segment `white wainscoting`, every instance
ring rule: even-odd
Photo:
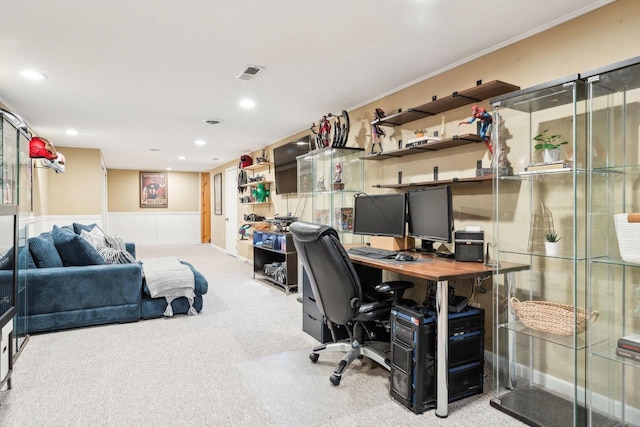
[[[29,237],[35,236],[43,232],[51,231],[54,225],[61,227],[63,226],[72,225],[74,222],[88,225],[91,224],[96,224],[104,229],[101,215],[60,215],[58,216],[44,216],[23,218],[23,221],[26,225]]]
[[[200,237],[201,225],[199,212],[166,212],[152,211],[148,212],[108,212],[107,217],[107,225],[105,233],[118,235],[126,241],[134,242],[138,245],[199,244],[202,237]]]

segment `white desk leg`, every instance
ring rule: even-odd
[[[509,329],[507,333],[507,347],[508,373],[506,383],[506,389],[515,389],[516,385],[516,347],[515,332]],[[513,295],[514,296],[516,287],[515,280],[515,272],[505,273],[505,295],[507,299],[507,305]],[[507,307],[507,319],[509,323],[515,322],[516,318],[515,314],[513,313]]]
[[[437,338],[437,359],[436,370],[437,392],[437,397],[435,413],[438,417],[444,418],[448,416],[448,319],[448,281],[438,281],[436,291]]]

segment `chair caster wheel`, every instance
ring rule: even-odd
[[[319,354],[315,353],[311,353],[309,356],[309,357],[313,364],[317,362],[319,358]]]
[[[330,378],[330,382],[335,386],[338,386],[341,380],[341,377],[336,375],[332,375]]]

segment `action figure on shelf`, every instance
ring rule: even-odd
[[[316,131],[316,124],[312,123],[310,130],[314,133],[316,141],[316,148],[323,148],[329,146],[330,142],[331,125],[326,115],[322,117],[319,123],[319,129],[320,130]]]
[[[374,121],[372,125],[372,141],[371,154],[375,154],[375,145],[378,144],[380,151],[378,151],[382,154],[383,150],[380,138],[386,135],[385,131],[377,123],[377,121],[382,119],[386,117],[386,115],[382,109],[376,107],[374,114]]]
[[[335,166],[334,183],[340,183],[341,181],[341,179],[342,167],[340,162],[337,162]]]
[[[480,138],[481,138],[491,154],[493,154],[493,148],[490,136],[490,131],[492,122],[492,118],[491,114],[486,111],[485,108],[476,106],[474,105],[472,108],[472,117],[468,120],[459,122],[458,126],[465,124],[470,124],[474,123],[476,119],[480,120],[481,124],[479,134]]]

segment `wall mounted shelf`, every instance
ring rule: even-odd
[[[478,135],[472,134],[465,134],[463,135],[456,135],[451,138],[443,139],[438,141],[434,141],[413,147],[399,149],[368,155],[362,157],[363,160],[372,160],[376,161],[385,160],[393,158],[397,158],[427,152],[451,148],[463,145],[482,142],[482,140]]]
[[[397,126],[440,113],[487,99],[520,89],[520,87],[507,83],[498,80],[494,80],[462,91],[453,92],[453,94],[440,99],[435,99],[431,102],[394,114],[384,118],[373,121],[372,124],[384,126]]]
[[[244,170],[250,170],[255,172],[263,170],[268,169],[269,172],[271,172],[271,166],[274,164],[271,162],[263,162],[259,163],[253,164],[252,165],[241,168]]]
[[[492,176],[490,174],[485,176],[464,178],[456,178],[443,180],[433,181],[428,181],[411,183],[401,184],[382,184],[372,185],[373,188],[380,188],[403,189],[410,189],[416,187],[432,187],[452,184],[475,183],[490,181],[492,180]]]

